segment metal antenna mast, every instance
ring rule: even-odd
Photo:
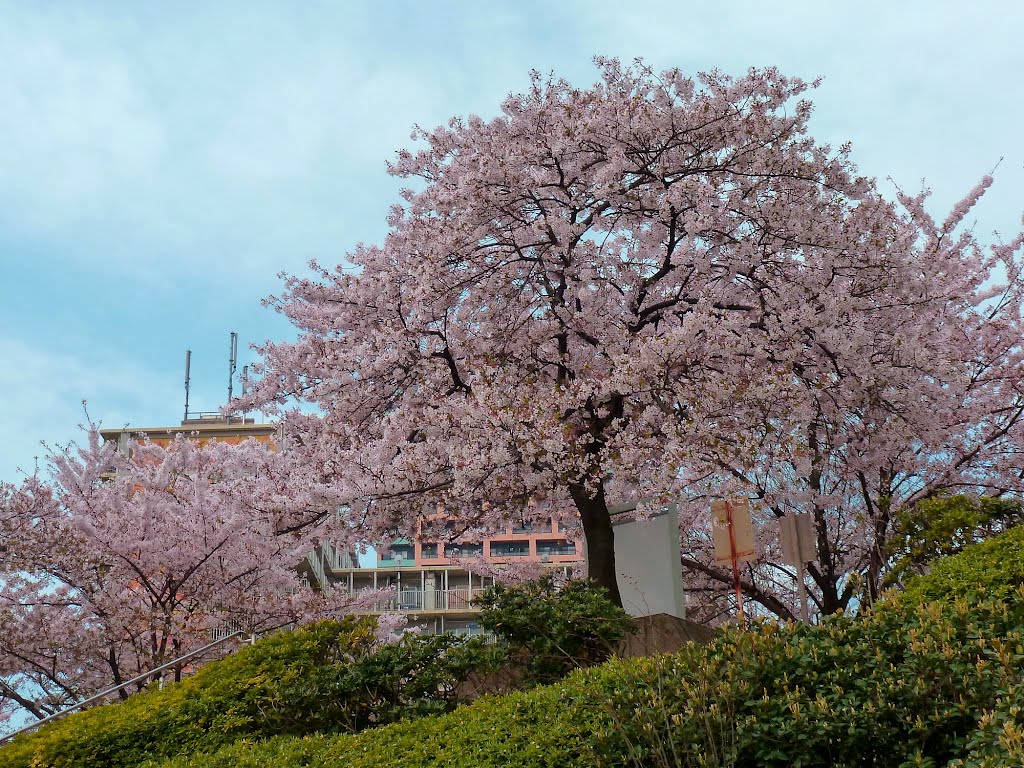
[[[242,395],[243,397],[248,394],[249,386],[249,381],[248,374],[249,366],[245,365],[242,369],[241,380]],[[242,413],[243,423],[246,423],[246,411]]]
[[[238,334],[235,332],[230,332],[230,339],[229,377],[228,384],[228,405],[231,401],[233,392],[233,379],[237,365],[237,342]]]
[[[183,421],[188,419],[189,411],[190,372],[191,356],[191,350],[187,350],[185,360],[185,378],[184,382],[185,388],[185,405]]]

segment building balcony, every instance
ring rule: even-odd
[[[524,557],[530,557],[531,553],[530,541],[490,541],[489,546],[489,556],[493,559],[498,559]]]
[[[538,540],[536,543],[536,554],[541,557],[564,556],[577,556],[578,554],[576,543],[568,540]]]
[[[386,600],[378,602],[375,606],[375,612],[388,613],[392,612],[405,613],[448,612],[466,613],[470,612],[475,613],[480,611],[472,603],[473,599],[484,592],[484,588],[457,587],[448,589],[423,590],[417,589],[397,591],[393,596]]]

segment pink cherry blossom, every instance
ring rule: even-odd
[[[87,447],[56,452],[51,458],[51,477],[31,477],[19,486],[0,485],[0,628],[0,711],[14,705],[39,718],[210,643],[210,629],[229,627],[257,633],[282,625],[366,608],[377,596],[348,597],[340,592],[319,593],[300,581],[296,566],[309,549],[309,541],[281,531],[282,521],[271,499],[254,499],[251,489],[270,451],[253,440],[236,446],[213,442],[201,446],[181,436],[168,449],[149,443],[130,443],[131,459],[118,453],[112,444],[101,445],[97,431],[91,430]],[[146,684],[141,683],[121,692],[123,697]]]
[[[296,326],[297,341],[263,345],[262,379],[239,407],[276,410],[287,423],[290,444],[260,488],[295,526],[319,525],[341,540],[364,541],[407,535],[439,508],[469,531],[492,531],[524,516],[579,518],[587,543],[590,575],[618,597],[609,505],[636,498],[681,502],[682,560],[695,610],[711,616],[732,579],[710,559],[708,500],[740,492],[758,501],[762,557],[744,572],[744,589],[769,612],[792,616],[794,574],[779,562],[773,520],[799,510],[815,515],[821,553],[809,570],[817,609],[828,613],[876,595],[884,579],[895,509],[943,491],[1003,493],[1021,490],[1020,238],[990,249],[958,227],[990,182],[986,177],[940,225],[926,212],[924,195],[889,201],[850,163],[848,145],[834,150],[808,135],[808,84],[769,67],[733,79],[715,71],[694,76],[597,59],[602,79],[589,89],[535,74],[530,90],[509,97],[493,120],[471,116],[416,135],[419,147],[399,152],[390,173],[409,182],[382,244],[358,246],[341,266],[286,280],[283,294],[268,301]]]

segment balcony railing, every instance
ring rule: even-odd
[[[456,627],[445,630],[458,637],[482,637],[491,642],[496,642],[496,638],[494,634],[486,630],[479,626],[469,626],[465,627]]]
[[[483,556],[483,543],[454,543],[452,544],[445,544],[444,549],[444,558],[471,558]]]
[[[211,628],[206,631],[211,642],[217,642],[232,636],[243,634],[251,633],[251,627],[240,621],[232,620]]]
[[[477,610],[471,603],[472,599],[480,595],[484,589],[463,587],[444,590],[403,590],[396,592],[391,598],[376,603],[376,610],[383,612],[461,611],[473,611]]]
[[[575,545],[566,545],[568,546],[554,547],[537,547],[537,554],[540,556],[551,556],[556,555],[560,556],[565,555],[576,555],[577,551]]]

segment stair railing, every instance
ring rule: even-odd
[[[239,636],[248,635],[253,643],[257,636],[243,630],[239,630],[173,660],[141,674],[125,682],[96,694],[61,711],[47,716],[8,734],[0,736],[0,744],[24,732],[30,731],[47,722],[58,719],[89,704],[100,700],[111,694],[145,679],[149,678],[166,669],[174,667],[219,645]]]

